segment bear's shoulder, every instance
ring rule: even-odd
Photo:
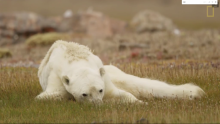
[[[83,60],[87,60],[88,58],[92,53],[91,51],[87,46],[81,45],[77,43],[73,42],[69,42],[61,40],[56,40],[58,41],[55,41],[48,51],[44,58],[41,62],[41,63],[39,67],[38,75],[40,76],[44,68],[48,62],[52,53],[53,53],[53,50],[59,47],[63,49],[64,51],[64,58],[70,62],[74,61]]]
[[[61,46],[62,47],[63,45],[65,52],[65,58],[66,58],[70,61],[76,61],[82,59],[87,60],[88,56],[92,53],[90,49],[86,46],[82,45],[79,44],[74,42],[70,42],[59,40],[55,42],[52,47],[56,48],[57,47]]]

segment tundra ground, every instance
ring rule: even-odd
[[[92,104],[84,103],[86,104],[80,104],[70,100],[68,101],[35,101],[34,97],[39,94],[42,90],[39,83],[37,75],[37,68],[7,67],[0,67],[0,123],[75,123],[130,123],[142,123],[140,122],[148,123],[191,123],[189,122],[198,123],[220,123],[220,96],[219,98],[220,90],[220,76],[219,63],[215,62],[180,62],[172,64],[164,63],[160,65],[134,64],[135,63],[125,64],[114,64],[127,73],[142,77],[166,81],[172,84],[181,84],[191,82],[201,87],[205,91],[207,95],[201,99],[192,101],[188,100],[168,99],[160,99],[154,98],[145,100],[150,104],[146,105],[109,103],[104,102],[104,104],[100,106],[96,106]]]

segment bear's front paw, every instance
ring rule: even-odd
[[[137,100],[136,103],[145,105],[149,105],[148,104],[147,102],[140,101],[142,100]]]
[[[35,97],[34,100],[42,100],[43,98],[39,95]]]
[[[198,88],[194,90],[194,92],[191,91],[189,95],[189,99],[192,100],[194,100],[202,98],[202,96],[206,95],[206,93],[201,89]]]

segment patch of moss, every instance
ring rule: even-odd
[[[8,49],[4,49],[0,48],[0,58],[9,57],[13,56],[12,55],[12,54]]]
[[[68,34],[61,33],[51,32],[52,33],[37,34],[30,37],[26,40],[26,44],[32,46],[40,45],[41,46],[49,45],[53,44],[56,40],[68,40],[70,39],[70,35]]]

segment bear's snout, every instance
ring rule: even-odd
[[[103,101],[99,99],[97,100],[92,100],[91,102],[96,105],[100,105],[104,102]]]

